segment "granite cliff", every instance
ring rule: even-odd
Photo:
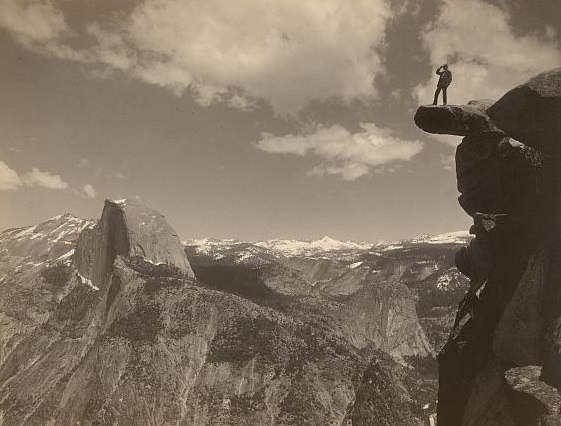
[[[471,231],[476,237],[456,254],[457,268],[470,279],[470,288],[460,304],[448,341],[438,356],[439,372],[438,426],[479,425],[558,425],[560,421],[561,349],[561,68],[542,73],[510,91],[497,101],[473,101],[466,105],[444,106],[420,106],[415,117],[416,125],[428,132],[465,136],[456,151],[456,171],[460,206],[474,219]]]
[[[84,230],[79,237],[74,257],[76,267],[81,276],[89,280],[97,287],[103,287],[111,275],[113,263],[118,255],[124,257],[131,261],[137,261],[176,268],[178,272],[193,279],[194,275],[184,253],[178,236],[167,222],[162,214],[132,199],[114,201],[106,200],[100,221],[91,229]]]

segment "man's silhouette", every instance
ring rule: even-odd
[[[437,69],[435,73],[440,76],[437,84],[437,88],[435,92],[434,98],[433,105],[437,105],[440,92],[441,90],[443,94],[443,105],[447,105],[447,87],[451,84],[452,80],[452,74],[450,70],[448,70],[448,65],[444,64]]]

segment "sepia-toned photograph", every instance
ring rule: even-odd
[[[0,426],[561,426],[561,0],[0,0]]]

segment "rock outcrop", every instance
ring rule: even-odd
[[[502,135],[503,131],[494,124],[486,113],[485,110],[495,102],[492,100],[485,99],[469,101],[467,105],[448,105],[444,106],[428,105],[419,107],[414,118],[416,124],[423,130],[430,133],[464,136],[475,134],[490,133]]]
[[[162,214],[144,205],[138,201],[128,199],[117,201],[106,200],[101,219],[93,229],[87,229],[80,235],[74,256],[76,267],[79,273],[83,278],[91,281],[95,287],[101,288],[106,284],[112,269],[113,262],[117,256],[121,256],[132,261],[146,262],[155,265],[164,265],[175,268],[187,277],[195,277],[186,257],[177,234],[167,222]]]
[[[450,337],[439,355],[439,387],[438,426],[477,425],[559,425],[559,403],[561,352],[561,155],[561,69],[543,73],[509,92],[495,103],[473,101],[464,106],[420,107],[415,117],[416,124],[425,131],[466,136],[457,148],[456,167],[460,206],[473,218],[472,232],[476,238],[456,256],[456,265],[470,280],[470,289],[460,305]],[[511,137],[522,143],[513,143]]]

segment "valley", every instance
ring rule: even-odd
[[[243,242],[232,240],[180,241],[162,215],[134,201],[107,202],[100,221],[86,221],[65,213],[35,226],[8,230],[0,234],[0,275],[2,284],[0,354],[0,411],[4,424],[57,424],[61,423],[102,424],[180,424],[191,425],[284,424],[289,425],[344,424],[367,425],[373,415],[384,419],[380,424],[422,424],[434,410],[437,390],[436,352],[443,345],[467,283],[454,267],[454,253],[471,238],[464,232],[432,237],[424,235],[405,241],[378,245],[341,242],[326,237],[316,242],[291,241]]]

